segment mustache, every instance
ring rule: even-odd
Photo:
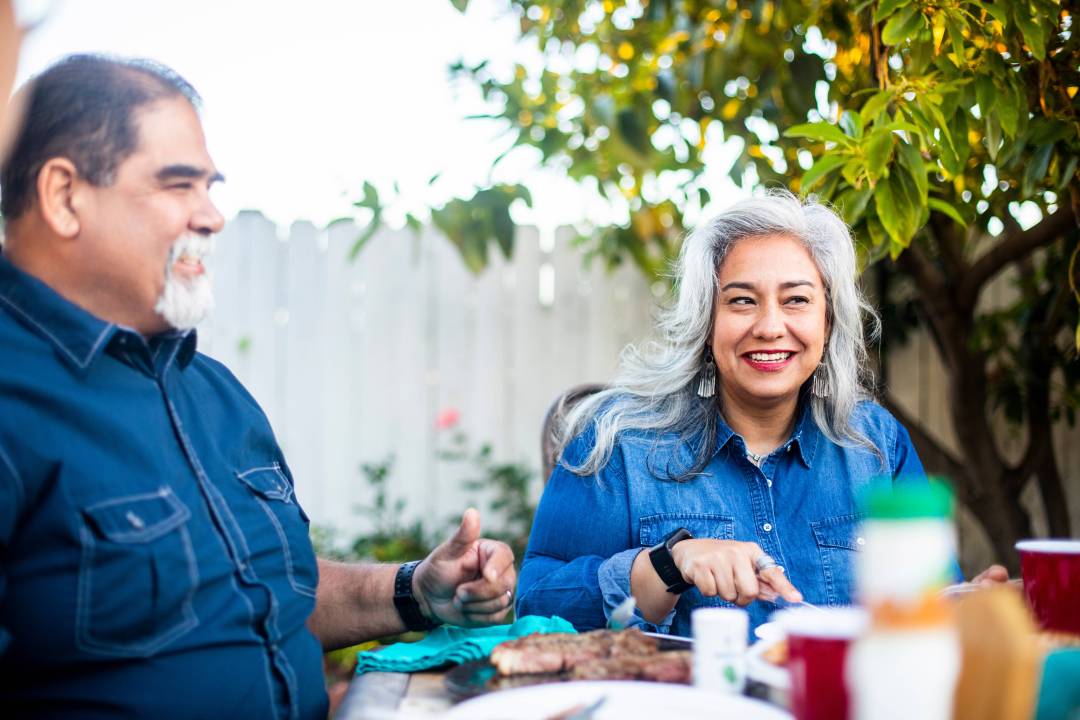
[[[183,235],[175,241],[170,249],[167,264],[167,271],[171,272],[172,266],[182,258],[201,261],[212,254],[215,244],[215,238],[211,235],[203,235],[196,233],[188,233]]]

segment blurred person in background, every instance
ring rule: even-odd
[[[322,671],[322,652],[377,637],[449,623],[472,626],[498,622],[510,607],[515,578],[512,553],[505,544],[481,538],[478,513],[468,509],[456,534],[421,561],[395,565],[347,564],[316,560],[308,535],[308,518],[296,500],[292,475],[263,411],[225,366],[197,352],[195,327],[213,306],[205,261],[224,222],[208,193],[221,176],[207,152],[194,89],[174,72],[153,62],[84,55],[65,58],[32,80],[24,92],[26,113],[0,169],[0,202],[6,235],[0,262],[0,508],[0,703],[4,716],[325,718],[328,706]]]
[[[853,603],[855,554],[861,546],[859,497],[872,484],[927,483],[926,475],[905,428],[872,399],[863,321],[877,319],[857,287],[856,254],[848,228],[832,209],[781,191],[743,201],[701,226],[684,240],[676,276],[677,300],[659,326],[660,341],[642,351],[628,350],[614,385],[579,403],[567,417],[561,456],[540,500],[520,576],[518,614],[558,614],[582,629],[604,627],[613,609],[632,595],[638,603],[635,623],[653,631],[690,635],[690,611],[703,606],[746,606],[754,628],[787,603],[842,605]],[[980,581],[1005,581],[1005,569],[996,565],[978,577]]]

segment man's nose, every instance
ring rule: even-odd
[[[204,235],[215,234],[219,232],[223,229],[225,223],[225,219],[212,201],[207,197],[200,208],[192,215],[191,230]]]

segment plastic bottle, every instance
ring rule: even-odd
[[[846,669],[854,720],[950,720],[961,657],[959,636],[949,603],[938,592],[952,581],[956,561],[956,533],[952,518],[953,496],[943,484],[933,483],[926,485],[898,486],[872,492],[867,501],[868,517],[862,530],[865,549],[858,559],[857,573],[860,602],[869,610],[870,622],[867,633],[855,642]]]

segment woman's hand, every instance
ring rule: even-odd
[[[755,562],[766,554],[756,543],[724,540],[702,539],[690,539],[677,543],[672,549],[672,557],[686,581],[694,584],[703,595],[708,597],[719,596],[740,606],[745,606],[757,599],[772,601],[778,596],[789,602],[802,602],[802,595],[788,580],[782,567],[776,565],[757,573]]]
[[[1007,583],[1009,580],[1008,570],[1002,565],[994,564],[974,577],[971,582],[976,585],[989,586]]]

